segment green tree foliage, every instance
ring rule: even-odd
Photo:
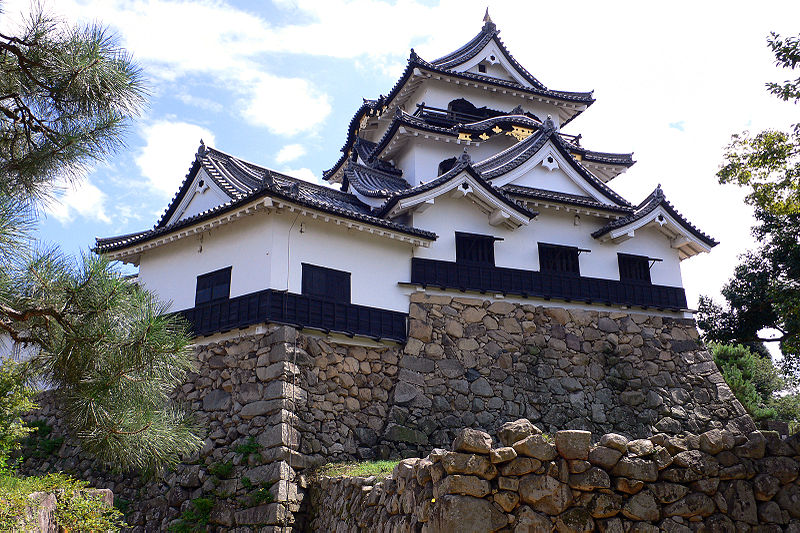
[[[734,394],[753,418],[757,420],[782,420],[791,424],[796,429],[800,423],[800,395],[785,393],[790,384],[785,376],[773,363],[769,357],[762,356],[741,345],[729,345],[712,343],[710,347],[716,363]]]
[[[750,189],[746,201],[758,209],[775,215],[796,214],[800,212],[800,124],[795,124],[791,131],[765,130],[753,136],[747,132],[733,136],[725,154],[725,161],[717,175],[721,184],[733,183]],[[800,62],[800,36],[783,39],[773,32],[767,42],[775,55],[778,66],[794,70]],[[768,90],[783,100],[796,102],[800,100],[800,78],[780,83],[767,83]]]
[[[732,183],[748,189],[747,202],[754,207],[758,224],[752,231],[761,246],[744,254],[732,277],[721,291],[726,303],[720,304],[707,297],[700,297],[698,322],[708,340],[726,343],[741,343],[756,347],[764,342],[778,342],[783,356],[784,371],[800,374],[800,241],[800,124],[795,124],[790,132],[767,130],[754,135],[746,133],[734,136],[725,154],[725,160],[717,175],[721,184]],[[777,65],[792,70],[798,67],[800,59],[800,37],[784,38],[774,32],[767,41],[775,56]],[[800,78],[779,83],[767,83],[768,90],[782,99],[797,103],[800,99]],[[775,330],[777,335],[763,335],[764,330]]]
[[[77,259],[31,241],[30,235],[41,201],[49,199],[57,182],[75,180],[92,162],[105,159],[121,146],[124,130],[146,101],[141,72],[106,30],[99,27],[71,27],[36,9],[16,35],[0,35],[0,267],[0,331],[24,347],[30,374],[49,385],[58,396],[66,424],[84,448],[103,461],[122,469],[160,470],[199,448],[202,443],[188,417],[170,403],[168,396],[190,368],[189,339],[184,324],[165,314],[167,307],[125,277],[102,258],[88,253]]]
[[[0,476],[7,474],[10,470],[9,458],[11,453],[19,447],[19,441],[33,431],[22,420],[22,415],[37,407],[33,400],[35,390],[28,385],[23,365],[11,360],[6,360],[0,367]]]

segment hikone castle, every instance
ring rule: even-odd
[[[163,480],[149,483],[89,468],[67,444],[47,467],[82,469],[96,483],[137,502],[129,521],[136,531],[166,530],[199,498],[214,498],[209,527],[234,531],[658,531],[800,531],[799,440],[759,431],[731,392],[700,339],[682,285],[680,262],[709,251],[718,243],[678,212],[681,196],[666,183],[633,204],[611,189],[612,180],[634,164],[633,154],[596,152],[561,130],[595,103],[592,93],[550,89],[514,59],[487,13],[481,32],[459,49],[431,62],[411,52],[405,72],[387,94],[364,101],[347,126],[341,158],[322,174],[327,186],[302,181],[201,144],[179,189],[152,230],[96,240],[99,254],[138,266],[138,280],[185,317],[196,335],[197,366],[175,398],[192,410],[207,433],[205,449]],[[405,457],[389,480],[311,480],[308,467],[331,461]],[[241,503],[253,486],[268,488],[272,499],[248,506]],[[215,474],[212,464],[234,464],[228,478]],[[236,452],[247,443],[258,452]],[[43,410],[54,421],[55,405]]]

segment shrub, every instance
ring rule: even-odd
[[[747,347],[740,345],[728,345],[712,343],[709,345],[715,361],[731,390],[747,411],[756,420],[780,420],[788,422],[795,431],[800,423],[800,394],[790,391],[793,384],[791,378],[783,373],[773,362],[770,357],[752,351]]]
[[[0,507],[0,531],[14,531],[25,530],[24,511],[32,503],[28,496],[34,492],[56,493],[57,501],[55,516],[57,524],[65,530],[76,533],[91,532],[115,532],[126,526],[122,519],[122,513],[114,507],[106,506],[99,495],[88,490],[86,482],[77,480],[63,474],[59,473],[38,477],[18,477],[11,475],[0,476],[0,499],[3,503]]]

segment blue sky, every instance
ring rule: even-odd
[[[768,31],[796,32],[800,13],[798,2],[723,3],[580,2],[433,0],[324,0],[279,0],[259,2],[199,0],[57,0],[44,4],[74,24],[98,21],[111,28],[145,71],[152,94],[147,112],[131,126],[125,149],[108,162],[93,169],[75,189],[62,190],[60,203],[44,208],[40,236],[74,254],[91,247],[95,236],[109,236],[153,227],[190,166],[200,138],[210,145],[256,163],[312,181],[338,159],[348,123],[363,98],[388,93],[402,71],[411,47],[429,61],[462,45],[479,31],[487,4],[509,50],[549,88],[580,91],[594,89],[597,102],[564,130],[583,134],[583,145],[599,151],[635,152],[636,165],[610,185],[636,204],[660,182],[674,205],[702,229],[723,242],[711,254],[684,262],[683,272],[690,303],[701,293],[714,294],[731,274],[738,254],[752,245],[750,212],[742,203],[742,191],[718,185],[714,176],[730,134],[749,128],[784,127],[799,120],[800,107],[779,102],[764,92],[764,82],[790,77],[776,69],[765,42]],[[19,12],[28,10],[28,0],[5,0],[0,26],[8,29]]]

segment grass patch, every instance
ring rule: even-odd
[[[331,463],[318,467],[314,472],[315,476],[320,477],[364,477],[375,476],[379,479],[383,479],[389,476],[400,460],[387,460],[337,463]]]

